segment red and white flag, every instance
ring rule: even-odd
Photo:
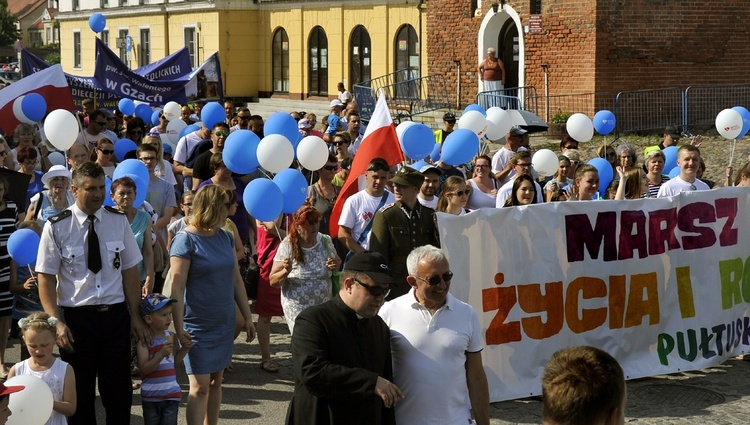
[[[349,175],[341,190],[331,213],[329,229],[331,237],[336,237],[338,233],[338,222],[346,199],[357,192],[359,188],[358,181],[359,177],[365,174],[371,160],[378,157],[386,160],[390,166],[402,163],[404,159],[395,129],[385,97],[382,93],[378,100],[374,111],[365,133],[361,144],[353,160]]]
[[[61,65],[58,64],[32,74],[0,90],[0,127],[7,134],[12,133],[20,122],[13,113],[13,102],[20,96],[32,93],[37,93],[45,99],[48,113],[57,109],[63,109],[71,111],[75,108],[71,91],[64,74]]]

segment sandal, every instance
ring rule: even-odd
[[[271,360],[261,361],[260,367],[266,372],[269,373],[278,373],[279,369],[277,365]]]

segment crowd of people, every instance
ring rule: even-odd
[[[130,376],[140,376],[145,423],[175,423],[181,396],[175,378],[175,364],[184,360],[190,383],[186,412],[188,424],[218,424],[224,373],[233,373],[232,350],[234,340],[244,331],[248,342],[258,337],[262,371],[278,373],[270,342],[271,318],[284,316],[291,335],[297,384],[287,423],[415,423],[417,417],[430,423],[463,423],[473,417],[479,425],[489,423],[489,397],[481,359],[482,340],[475,310],[449,295],[452,274],[436,230],[435,211],[461,216],[479,208],[512,207],[548,202],[663,197],[686,191],[709,189],[713,184],[700,180],[706,166],[700,158],[700,137],[678,147],[678,175],[672,178],[662,173],[666,159],[663,149],[679,144],[679,131],[667,127],[662,144],[646,149],[643,165],[637,163],[638,154],[628,145],[603,146],[598,155],[610,163],[614,179],[605,192],[600,189],[599,169],[585,163],[574,138],[562,137],[557,173],[543,180],[533,170],[528,132],[520,127],[511,128],[502,147],[491,157],[486,145],[469,164],[454,166],[438,160],[418,168],[371,157],[366,168],[364,189],[345,199],[339,221],[331,223],[333,210],[366,131],[355,102],[341,84],[341,97],[330,102],[330,114],[318,121],[316,114],[292,112],[302,136],[319,135],[329,146],[328,160],[319,170],[303,170],[310,179],[306,203],[297,211],[266,222],[251,217],[243,206],[243,190],[252,179],[271,177],[259,170],[242,176],[229,170],[221,157],[226,139],[235,130],[249,130],[263,138],[263,118],[225,101],[226,120],[184,135],[174,147],[164,136],[168,121],[162,113],[157,126],[84,102],[79,137],[60,162],[40,128],[23,123],[0,146],[4,172],[0,177],[0,377],[32,373],[55,383],[55,423],[96,424],[94,402],[96,378],[109,423],[128,423],[133,391],[139,386]],[[149,173],[145,197],[131,177],[120,177],[107,186],[119,162],[113,153],[122,137],[134,141],[137,148],[125,156],[141,161]],[[36,266],[18,265],[8,256],[7,240],[16,229],[33,229],[41,238]],[[23,338],[22,362],[6,370],[4,351],[10,332]],[[750,169],[746,163],[734,179],[729,168],[726,185],[750,186]],[[453,131],[457,117],[448,112],[435,136],[440,143]],[[184,105],[179,118],[189,124],[199,121],[201,104]],[[10,196],[19,175],[29,188],[18,196]],[[440,364],[439,374],[419,360],[425,356]],[[51,339],[60,346],[61,360],[52,356]]]

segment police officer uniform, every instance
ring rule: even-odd
[[[130,375],[130,338],[131,324],[123,284],[123,271],[134,268],[143,258],[124,212],[109,207],[101,208],[89,216],[75,204],[68,209],[53,217],[45,224],[40,241],[36,268],[36,272],[57,276],[57,304],[62,310],[64,320],[73,337],[72,351],[61,349],[61,357],[74,368],[76,376],[77,406],[75,415],[69,418],[69,424],[95,424],[95,385],[98,374],[99,388],[107,414],[107,423],[129,423],[132,394]],[[89,255],[92,222],[99,248],[99,258],[94,262]],[[137,280],[126,284],[138,284]]]
[[[374,216],[370,244],[370,250],[381,253],[388,260],[395,283],[387,300],[393,299],[408,292],[410,287],[406,280],[408,273],[406,266],[406,258],[414,248],[428,244],[439,246],[434,215],[435,211],[416,202],[412,209],[398,201],[380,209]],[[409,167],[403,167],[390,181],[396,184],[420,188],[424,180],[423,174]]]

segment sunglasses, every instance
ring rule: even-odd
[[[336,165],[326,165],[323,167],[322,168],[328,171],[334,171],[338,169],[338,166]]]
[[[105,155],[109,155],[114,153],[114,150],[103,149],[99,149],[100,152]]]
[[[218,131],[214,133],[215,136],[220,137],[227,137],[228,135],[228,133],[226,132]]]
[[[454,275],[450,270],[441,276],[436,275],[431,277],[428,279],[419,276],[415,276],[419,279],[427,283],[432,286],[435,286],[439,284],[443,281],[447,283],[451,281]]]
[[[468,196],[470,195],[470,191],[468,190],[462,190],[464,191],[460,191],[454,192],[454,194],[460,197],[464,196],[464,195]]]
[[[347,143],[345,142],[333,142],[332,145],[337,147],[342,145]]]
[[[366,285],[356,278],[352,278],[355,282],[366,289],[372,297],[377,297],[382,296],[387,297],[392,290],[389,288],[384,288],[380,286],[376,286]]]
[[[182,205],[184,206],[191,207],[192,205],[192,203],[183,203]]]
[[[148,162],[155,161],[158,159],[155,157],[142,157],[138,159],[143,162]]]

